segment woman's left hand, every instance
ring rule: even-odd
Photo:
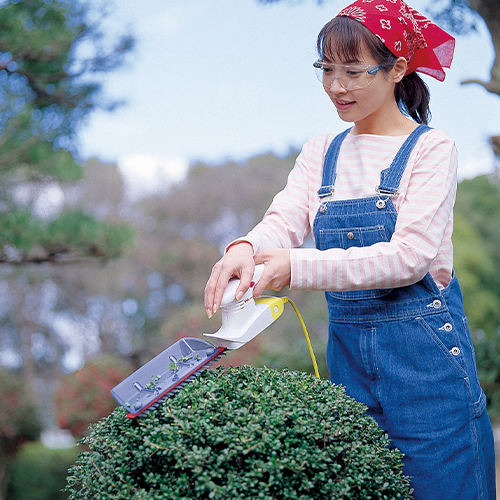
[[[273,249],[266,250],[254,256],[254,260],[255,264],[264,264],[265,268],[259,281],[254,288],[254,297],[259,297],[264,291],[267,288],[278,291],[290,285],[291,275],[290,253],[288,249]]]

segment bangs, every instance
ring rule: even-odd
[[[357,21],[351,18],[342,16],[333,18],[330,22],[326,24],[318,35],[317,44],[317,49],[320,59],[324,61],[329,61],[337,60],[344,63],[360,62],[363,47],[366,46],[373,55],[374,45],[378,45],[382,43],[365,27]]]

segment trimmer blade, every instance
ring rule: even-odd
[[[190,375],[180,383],[158,399],[155,403],[147,407],[136,415],[130,413],[126,416],[129,418],[133,418],[137,417],[140,418],[144,417],[149,414],[151,410],[158,408],[162,402],[166,401],[167,399],[175,394],[180,390],[186,385],[193,381],[197,377],[211,366],[215,362],[226,354],[223,347],[218,349],[223,349],[210,361],[201,367],[195,372]]]
[[[225,351],[222,347],[222,350],[209,362],[202,366],[195,372],[182,381],[182,382],[172,389],[167,393],[162,396],[152,405],[147,407],[139,413],[135,415],[129,413],[127,416],[129,418],[135,418],[136,415],[139,418],[145,417],[152,410],[157,408],[162,403],[175,394],[180,390],[186,385],[193,381],[197,377],[211,366],[215,362],[227,353]]]
[[[129,413],[127,417],[131,419],[144,414],[172,394],[172,391],[180,389],[190,380],[200,373],[222,355],[226,347],[215,347],[205,340],[194,338],[183,338],[166,349],[121,382],[110,391],[113,396]]]

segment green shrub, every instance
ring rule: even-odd
[[[474,332],[473,338],[476,356],[477,369],[480,382],[487,399],[487,407],[489,415],[494,423],[500,423],[500,330],[498,330],[495,335],[488,335],[481,331]]]
[[[173,499],[180,500],[213,499],[327,499],[331,498],[372,499],[387,499],[410,498],[408,479],[402,475],[400,451],[387,449],[388,440],[374,420],[363,414],[366,407],[346,396],[343,388],[301,372],[279,371],[245,367],[209,370],[143,418],[129,420],[121,407],[108,417],[93,426],[90,435],[82,440],[91,450],[81,454],[68,479],[69,499]]]
[[[65,486],[69,468],[75,461],[79,453],[76,447],[65,449],[48,449],[39,442],[26,443],[17,454],[11,477],[7,496],[8,500],[62,500],[68,498],[68,494],[61,491]]]
[[[41,426],[39,416],[34,403],[30,397],[30,393],[18,372],[11,372],[0,367],[0,458],[4,455],[14,455],[23,442],[38,439],[41,431]]]
[[[34,403],[30,397],[30,393],[19,372],[9,371],[0,367],[0,482],[0,498],[3,498],[9,481],[11,469],[11,463],[19,450],[22,444],[32,440],[38,439],[41,431],[40,419]]]

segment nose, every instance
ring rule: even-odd
[[[330,86],[325,86],[325,89],[333,93],[344,93],[347,91],[346,90],[342,85],[338,77],[334,77]]]

